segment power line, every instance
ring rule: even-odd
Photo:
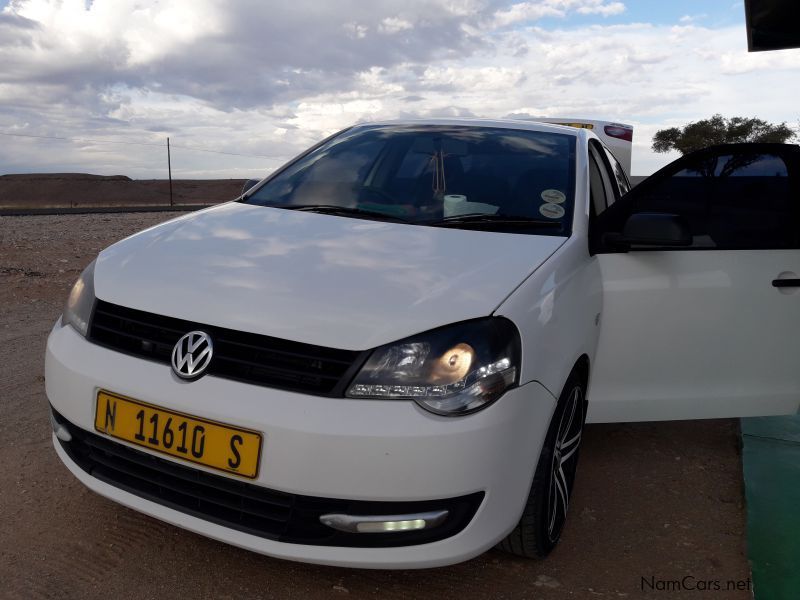
[[[165,147],[165,144],[152,142],[115,141],[109,140],[100,140],[85,138],[72,138],[57,136],[50,136],[4,132],[0,132],[0,135],[4,136],[65,141],[81,143],[82,142],[90,143],[109,144],[134,145],[156,147]],[[188,146],[172,144],[172,148],[178,148],[193,151],[251,158],[261,158],[271,160],[284,160],[281,158],[273,156],[250,154],[238,153]]]
[[[172,144],[172,148],[177,148],[191,150],[195,151],[212,153],[226,155],[243,157],[262,158],[270,160],[285,160],[282,158],[273,156],[249,154],[237,153],[225,151],[221,151],[195,147]]]

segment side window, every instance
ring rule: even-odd
[[[609,149],[604,146],[603,148],[607,158],[611,167],[611,170],[614,176],[620,196],[623,196],[630,191],[631,187],[626,174],[622,166],[616,159]]]
[[[599,165],[598,165],[593,153],[589,153],[590,198],[594,216],[598,216],[604,212],[608,206],[608,202]]]
[[[603,213],[607,207],[614,203],[618,196],[614,189],[607,167],[603,159],[600,145],[594,142],[590,142],[589,150],[590,182],[590,191],[594,215],[597,216]]]
[[[790,190],[790,178],[786,163],[780,155],[775,154],[747,151],[722,154],[705,153],[693,158],[679,170],[631,194],[629,204],[603,227],[607,231],[620,231],[626,217],[635,212],[656,212],[678,214],[687,219],[693,239],[692,249],[730,249],[797,248],[800,235],[797,200],[793,200]]]

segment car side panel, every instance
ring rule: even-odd
[[[650,251],[598,255],[603,277],[604,309],[597,359],[592,366],[593,393],[586,418],[590,422],[617,422],[740,417],[794,414],[800,402],[800,371],[797,367],[800,345],[795,326],[800,322],[800,289],[787,287],[783,293],[771,283],[782,272],[800,272],[800,250],[710,250],[706,251]]]

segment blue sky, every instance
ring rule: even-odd
[[[162,153],[152,149],[170,137],[174,146],[173,171],[181,177],[260,177],[323,136],[355,122],[403,117],[476,116],[495,118],[517,115],[607,119],[634,124],[633,173],[647,175],[676,157],[652,153],[650,140],[657,130],[718,114],[752,116],[796,126],[800,120],[795,93],[800,74],[800,50],[747,54],[742,1],[506,0],[292,0],[93,0],[0,0],[0,101],[0,172],[75,171],[148,178],[163,176]]]
[[[656,24],[673,24],[679,21],[683,16],[697,17],[697,20],[707,26],[716,27],[741,24],[744,28],[744,3],[732,0],[633,0],[625,3],[625,12],[607,17],[594,17],[589,19],[578,15],[570,18],[571,26],[578,26],[581,20],[588,22],[622,23],[641,22]]]
[[[601,25],[605,26],[635,23],[647,23],[655,25],[673,25],[690,20],[708,27],[715,28],[740,25],[744,28],[745,19],[744,12],[744,4],[742,0],[704,0],[700,1],[682,0],[661,1],[655,0],[635,0],[624,3],[624,11],[610,15],[572,13],[564,17],[545,17],[538,20],[536,25],[549,29],[574,29],[592,25]]]

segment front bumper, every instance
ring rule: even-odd
[[[271,556],[316,563],[367,568],[413,568],[438,566],[467,560],[493,546],[517,525],[556,400],[540,384],[532,383],[508,392],[489,408],[467,417],[449,418],[429,414],[411,402],[315,397],[209,377],[189,383],[179,380],[167,366],[118,353],[87,342],[70,327],[55,326],[48,340],[46,362],[46,391],[51,404],[73,426],[93,432],[96,390],[103,388],[164,407],[264,433],[262,468],[253,484],[289,494],[361,501],[410,502],[453,498],[482,492],[485,496],[472,521],[456,535],[434,542],[402,547],[365,548],[287,543],[248,534],[143,498],[93,477],[72,460],[54,437],[57,454],[76,477],[94,491],[144,513],[204,535]],[[159,455],[163,460],[181,463],[170,457]]]

